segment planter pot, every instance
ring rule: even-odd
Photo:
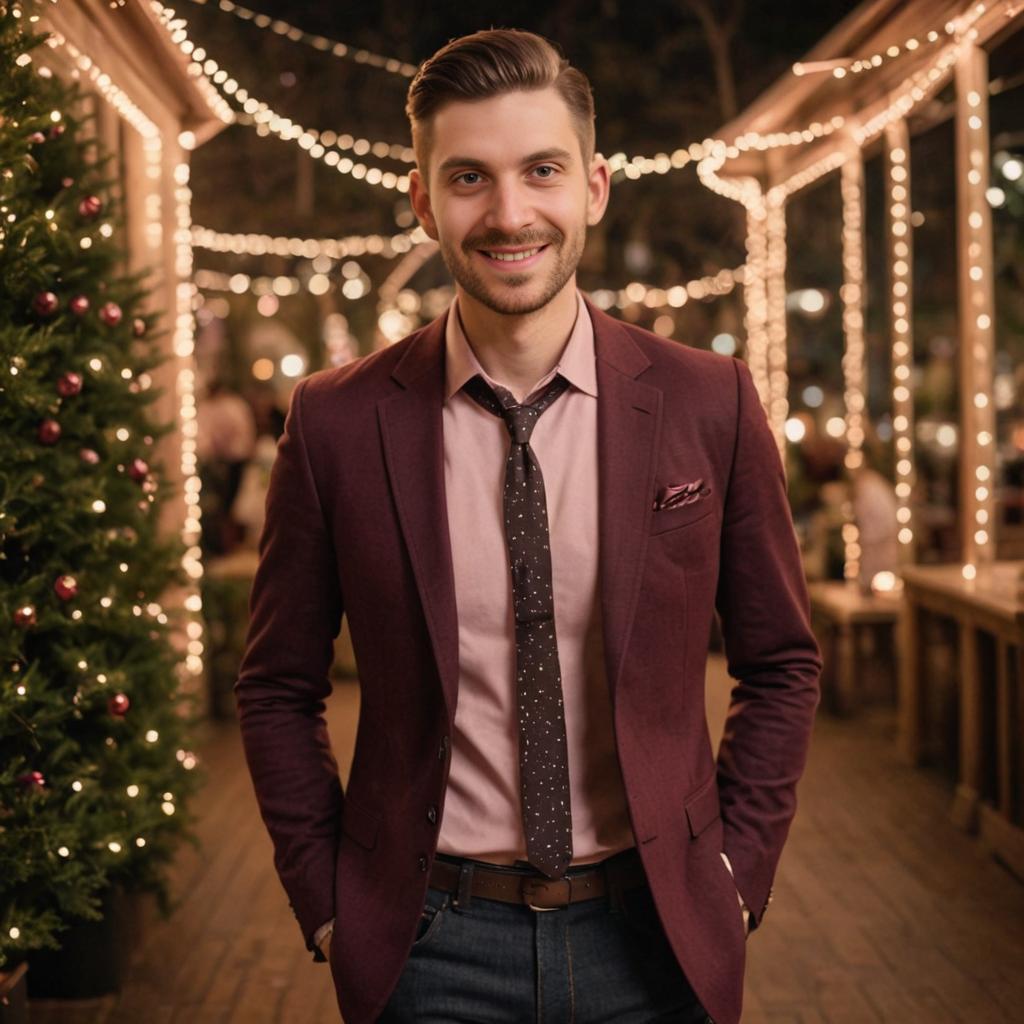
[[[83,999],[99,997],[119,990],[128,967],[132,952],[138,943],[139,923],[138,899],[118,886],[113,886],[104,891],[101,908],[103,916],[100,920],[75,922],[57,937],[63,943],[59,950],[38,950],[29,954],[28,997],[44,999]]]
[[[21,963],[7,971],[0,972],[0,1024],[28,1024],[27,991],[26,978],[27,964]]]

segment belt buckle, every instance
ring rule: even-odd
[[[521,887],[521,895],[524,903],[532,910],[536,912],[548,912],[562,909],[571,902],[572,888],[571,878],[567,877],[561,879],[540,881],[527,877],[523,881]],[[529,900],[541,887],[563,883],[566,887],[566,896],[565,903],[558,906],[546,907],[537,906]]]

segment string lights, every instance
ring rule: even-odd
[[[193,297],[194,293],[191,235],[191,191],[189,187],[189,164],[183,161],[174,168],[176,225],[175,239],[176,303],[173,341],[175,354],[180,361],[176,384],[180,406],[181,438],[180,466],[184,487],[185,514],[181,529],[181,538],[186,550],[181,563],[193,587],[183,603],[190,616],[186,626],[186,670],[196,677],[203,672],[203,639],[202,600],[198,587],[203,574],[200,542],[201,538],[200,481],[198,470],[197,442],[198,426],[195,390]]]
[[[385,235],[351,236],[339,239],[320,239],[218,232],[205,227],[193,226],[191,233],[192,247],[219,253],[253,256],[270,255],[310,259],[325,256],[333,260],[368,255],[392,258],[406,254],[416,245],[428,238],[422,228],[389,236]]]
[[[269,105],[253,96],[212,59],[188,38],[184,19],[174,18],[174,12],[156,0],[151,0],[151,6],[169,33],[172,41],[188,59],[190,72],[198,78],[208,78],[214,86],[240,103],[246,116],[245,123],[254,124],[262,134],[273,134],[285,141],[295,142],[313,158],[341,173],[385,189],[406,193],[409,187],[408,175],[395,173],[342,155],[342,151],[349,149],[358,157],[371,152],[378,156],[408,163],[414,162],[413,151],[408,147],[356,138],[350,135],[308,129],[276,113]]]
[[[960,454],[961,540],[964,579],[974,579],[979,566],[994,561],[995,410],[993,401],[994,313],[991,208],[986,196],[990,158],[988,120],[988,65],[986,52],[972,42],[960,50],[955,71],[958,101],[956,119],[956,170],[961,186],[957,190],[960,340],[959,369],[963,411]]]
[[[890,331],[892,346],[892,397],[893,437],[895,453],[895,490],[900,560],[903,565],[913,562],[913,529],[911,501],[915,480],[913,449],[913,404],[910,386],[913,361],[913,340],[911,311],[913,307],[912,243],[910,189],[909,131],[903,119],[888,124],[885,130],[885,143],[887,219],[889,245]]]
[[[268,29],[294,42],[302,43],[328,55],[366,65],[408,78],[415,76],[417,68],[412,64],[310,33],[296,27],[281,19],[274,18],[233,3],[229,0],[219,0],[217,7],[222,11],[233,15],[240,20],[247,21],[262,29]],[[206,6],[206,0],[190,0],[200,6]]]
[[[856,473],[863,465],[865,405],[864,285],[865,281],[864,224],[864,173],[862,156],[859,150],[843,163],[841,168],[843,284],[841,290],[844,351],[842,362],[844,381],[845,431],[847,446],[845,465],[849,472]],[[844,579],[855,580],[859,577],[861,550],[858,526],[855,522],[852,499],[843,502]]]
[[[786,244],[785,202],[783,198],[769,193],[766,212],[767,264],[765,283],[767,310],[767,324],[768,419],[782,453],[784,449],[785,439],[784,429],[788,414],[788,374],[787,370],[785,289]]]
[[[744,287],[746,346],[746,360],[763,407],[767,408],[769,401],[767,352],[767,297],[766,284],[768,249],[767,234],[767,211],[765,202],[747,204],[747,224],[746,239],[747,259],[745,267]]]
[[[906,53],[913,53],[924,45],[939,42],[943,34],[933,29],[922,40],[914,36],[907,38],[900,44],[891,44],[884,50],[862,58],[845,58],[808,62],[796,62],[792,67],[793,74],[799,76],[821,72],[830,72],[836,79],[843,79],[847,74],[856,75],[879,67]],[[952,35],[954,30],[953,23],[948,23],[944,30],[945,35]]]
[[[317,296],[337,290],[347,299],[354,300],[362,298],[369,290],[369,280],[365,274],[345,280],[337,285],[324,273],[315,273],[304,281],[298,277],[286,275],[270,276],[252,276],[240,273],[230,274],[208,270],[197,270],[194,275],[195,286],[202,292],[228,292],[239,295],[248,293],[257,296],[275,296],[279,298],[290,297],[304,291]]]

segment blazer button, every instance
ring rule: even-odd
[[[428,860],[425,855],[421,855],[418,859],[418,867],[421,872],[426,872],[428,865]]]
[[[427,813],[427,817],[428,821],[432,824],[436,824],[438,816],[438,814],[436,806],[429,806]]]

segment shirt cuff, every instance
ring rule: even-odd
[[[314,934],[313,939],[315,945],[319,947],[325,938],[333,933],[334,922],[334,918],[319,927]]]
[[[749,931],[749,922],[750,912],[741,895],[737,887],[736,892],[738,902],[742,912],[745,933]],[[728,857],[725,853],[720,851],[723,860],[731,875],[734,877],[733,869],[730,861]]]

